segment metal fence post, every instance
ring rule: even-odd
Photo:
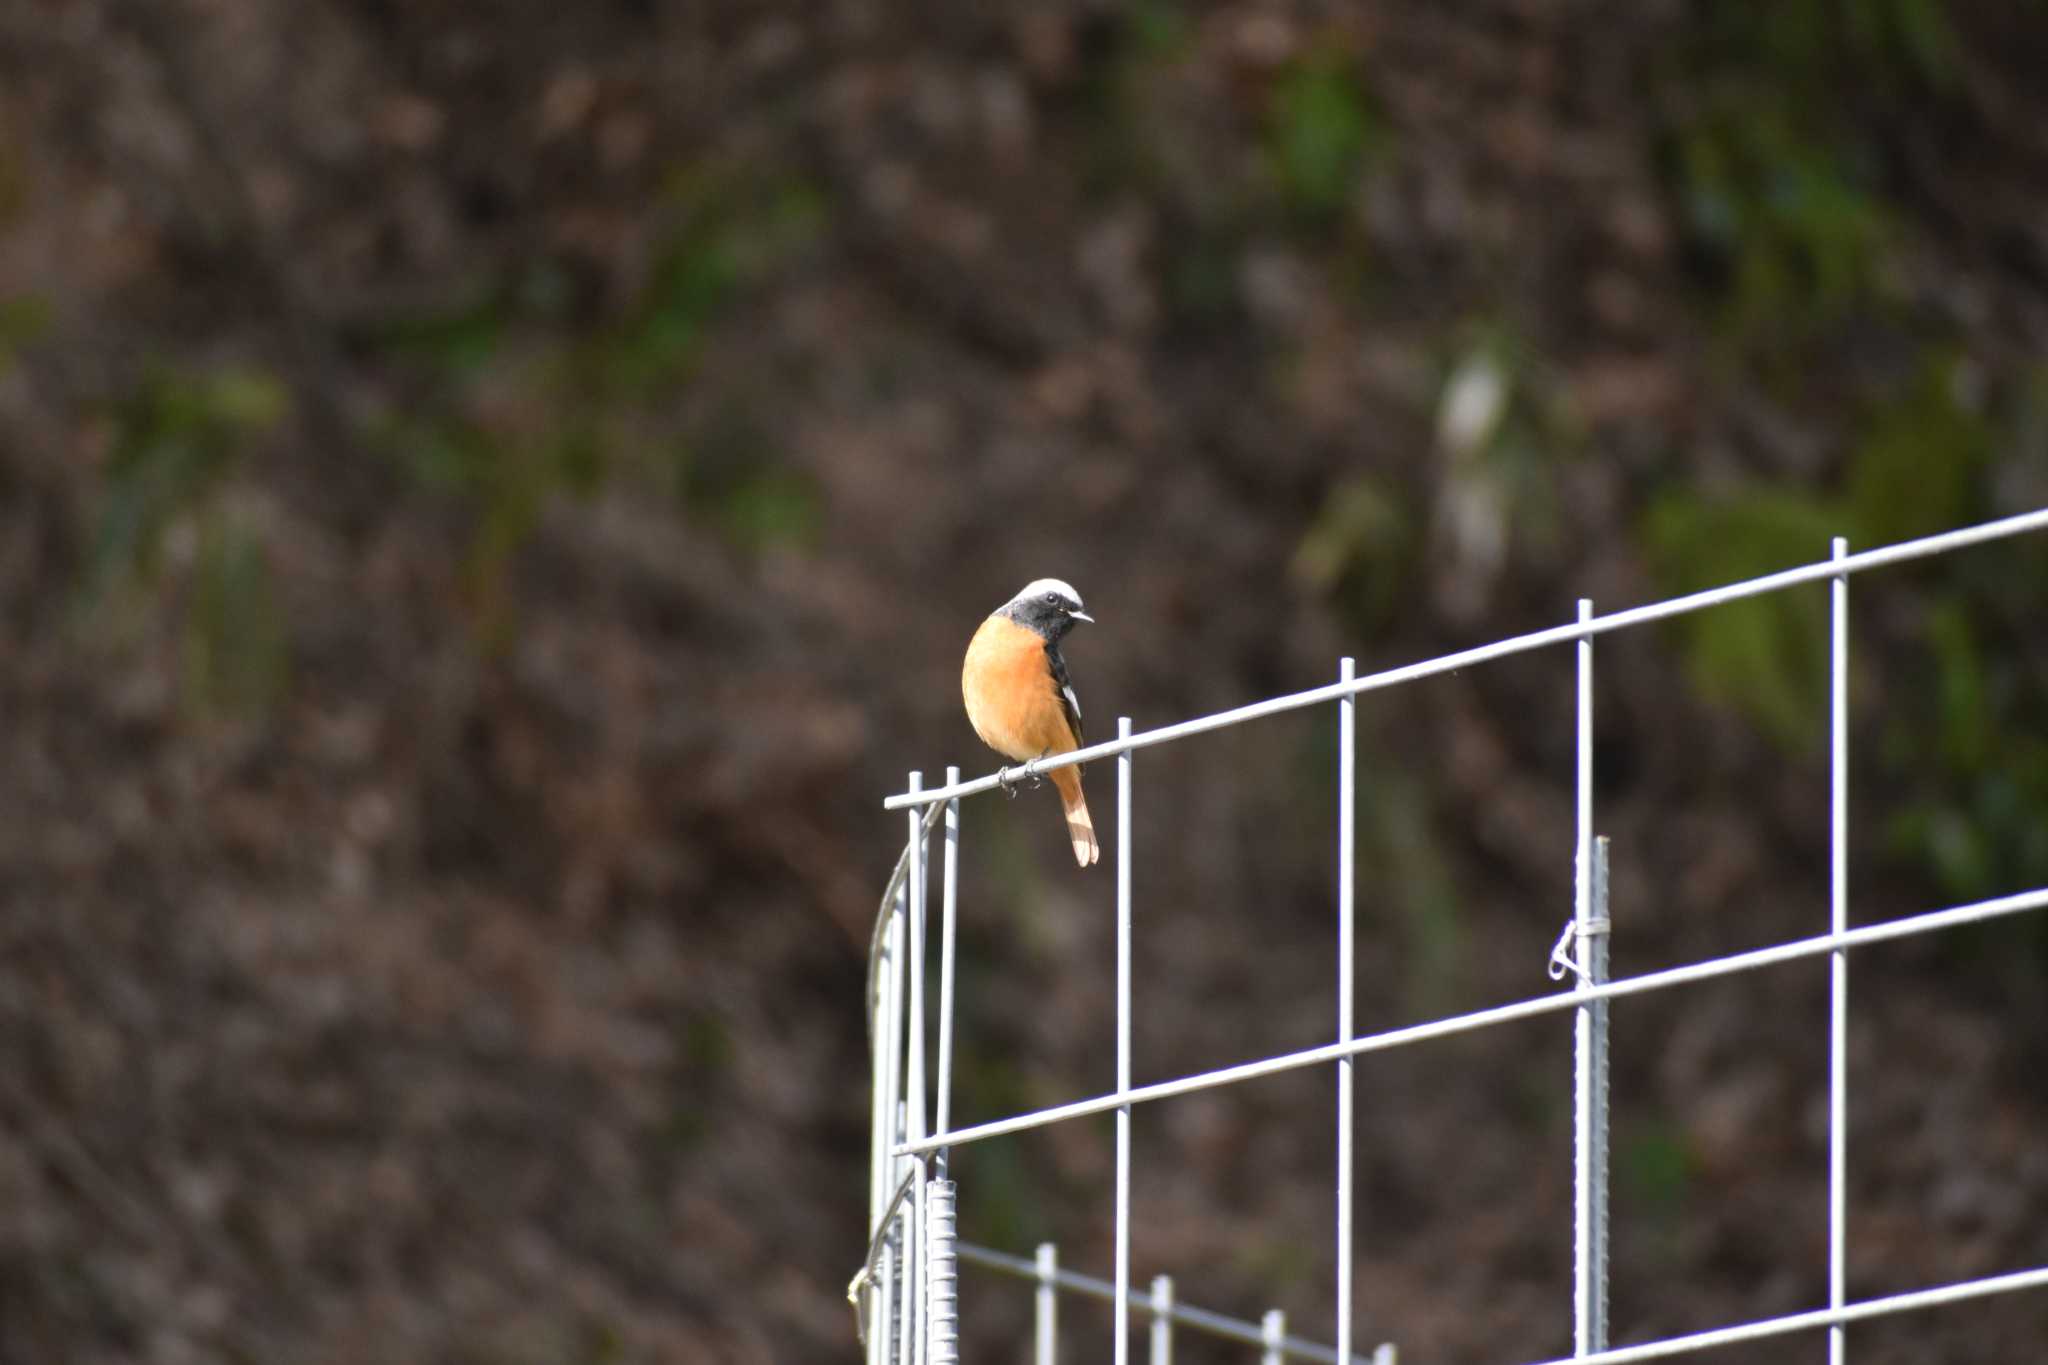
[[[1600,999],[1583,1003],[1576,1009],[1574,1063],[1575,1208],[1574,1213],[1574,1353],[1580,1358],[1605,1348],[1607,1312],[1607,1106],[1608,1002]],[[1580,986],[1606,983],[1608,922],[1604,901],[1605,877],[1598,868],[1593,831],[1593,641],[1587,634],[1577,642],[1576,777],[1577,850],[1575,860],[1575,961]],[[1594,617],[1590,599],[1578,601],[1578,620],[1582,625]]]
[[[927,1365],[955,1365],[958,1360],[958,1321],[956,1239],[956,1189],[953,1181],[936,1177],[926,1182],[923,1209],[925,1249],[923,1258],[926,1350]]]
[[[1609,1341],[1611,1092],[1610,1087],[1610,1001],[1601,998],[1590,1003],[1591,1118],[1588,1127],[1589,1216],[1591,1225],[1589,1275],[1593,1304],[1589,1350],[1606,1350]],[[1592,929],[1582,939],[1587,983],[1603,985],[1609,981],[1612,916],[1609,873],[1610,839],[1599,835],[1594,842]]]

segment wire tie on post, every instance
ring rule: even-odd
[[[914,1167],[904,1177],[886,1207],[878,1223],[863,1264],[848,1283],[847,1298],[855,1313],[857,1339],[864,1347],[867,1341],[867,1316],[864,1292],[871,1282],[884,1244],[894,1235],[893,1221],[898,1210],[918,1179],[919,1171]]]
[[[1578,968],[1570,950],[1577,928],[1576,919],[1567,919],[1549,957],[1547,972],[1552,981],[1562,981],[1568,972],[1576,972]]]
[[[1548,965],[1549,979],[1560,982],[1568,973],[1578,975],[1583,982],[1585,974],[1570,951],[1575,938],[1583,934],[1586,938],[1609,933],[1612,927],[1610,917],[1588,918],[1582,929],[1577,919],[1568,919],[1550,954]]]

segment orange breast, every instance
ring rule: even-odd
[[[1011,760],[1028,761],[1048,753],[1064,753],[1076,747],[1045,652],[1045,642],[1038,634],[998,614],[986,619],[970,643],[963,666],[962,693],[969,719],[982,741]]]

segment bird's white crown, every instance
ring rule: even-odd
[[[1081,597],[1073,587],[1063,580],[1052,578],[1039,578],[1030,582],[1011,599],[1012,604],[1039,597],[1048,592],[1059,593],[1075,610],[1084,607]]]

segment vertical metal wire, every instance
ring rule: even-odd
[[[1056,1245],[1049,1241],[1037,1245],[1035,1256],[1037,1277],[1034,1320],[1034,1365],[1057,1365],[1058,1317],[1057,1278],[1058,1262]]]
[[[861,1290],[864,1299],[857,1307],[859,1329],[861,1333],[866,1365],[880,1365],[884,1358],[884,1349],[879,1318],[881,1310],[880,1305],[882,1297],[879,1259]]]
[[[1339,700],[1338,811],[1338,1004],[1337,1041],[1349,1041],[1354,1029],[1354,990],[1355,694],[1347,693]],[[1352,1343],[1353,1169],[1353,1058],[1344,1056],[1337,1064],[1336,1239],[1336,1352],[1339,1361],[1348,1365]],[[1340,660],[1340,680],[1348,683],[1355,678],[1355,659],[1347,656]]]
[[[922,1353],[934,1365],[951,1365],[958,1357],[958,1305],[956,1189],[949,1177],[949,1150],[941,1147],[935,1158],[935,1177],[925,1188],[923,1275],[925,1345]],[[951,1086],[959,828],[959,802],[957,796],[947,802],[944,815],[939,1023],[935,1133],[949,1132]],[[959,782],[959,767],[948,766],[944,780],[949,787]],[[921,972],[924,962],[921,942],[916,958]]]
[[[1169,1275],[1161,1274],[1154,1277],[1151,1283],[1152,1320],[1150,1325],[1149,1352],[1149,1365],[1171,1365],[1173,1342],[1172,1312],[1174,1303],[1173,1281]]]
[[[1131,951],[1132,922],[1131,885],[1131,796],[1134,750],[1127,749],[1118,754],[1116,901],[1117,947],[1116,1010],[1117,1087],[1119,1095],[1127,1094],[1131,1083]],[[1115,1204],[1115,1326],[1114,1365],[1127,1365],[1129,1343],[1130,1171],[1131,1109],[1127,1102],[1118,1108],[1116,1127]],[[1133,722],[1126,716],[1118,718],[1118,739],[1129,739]]]
[[[1574,1229],[1574,1351],[1579,1358],[1603,1348],[1605,1333],[1605,1227],[1604,1210],[1606,1119],[1604,1076],[1607,1044],[1605,1001],[1582,1004],[1575,1012],[1574,1093],[1575,1206]],[[1575,927],[1576,961],[1581,982],[1590,981],[1596,966],[1595,938],[1604,942],[1606,923],[1596,912],[1593,821],[1593,643],[1588,635],[1577,641]],[[1578,600],[1578,621],[1591,620],[1594,606],[1588,598]]]
[[[900,1137],[902,1114],[900,1099],[903,1028],[903,972],[908,896],[907,884],[892,906],[886,935],[880,986],[882,1025],[878,1033],[881,1083],[879,1143],[877,1148],[880,1200],[874,1219],[879,1228],[883,1213],[900,1180],[901,1162],[890,1154]],[[877,1362],[890,1359],[891,1326],[899,1266],[893,1247],[885,1244],[874,1283],[876,1300],[874,1336]]]
[[[908,1365],[908,1353],[903,1333],[907,1317],[906,1290],[910,1274],[902,1236],[902,1206],[899,1202],[890,1216],[883,1260],[885,1271],[883,1293],[884,1304],[881,1335],[884,1345],[884,1359],[894,1365]],[[900,1142],[903,1134],[904,1108],[899,1099],[894,1108],[892,1123],[892,1143]],[[892,1181],[898,1179],[904,1160],[899,1158],[891,1167]],[[902,985],[899,980],[897,998],[900,1005]],[[899,1052],[897,1078],[899,1085],[901,1056]]]
[[[953,1181],[941,1177],[926,1181],[923,1214],[925,1249],[923,1257],[925,1284],[925,1359],[929,1365],[958,1365],[958,1303],[956,1189]]]
[[[925,1105],[926,1016],[924,994],[927,963],[925,947],[928,842],[924,828],[924,807],[914,805],[907,810],[910,859],[907,882],[909,910],[908,989],[908,1047],[905,1086],[908,1111],[906,1133],[911,1141],[923,1140],[927,1111]],[[922,789],[922,773],[914,770],[908,774],[908,790],[915,792]]]
[[[871,1117],[871,1190],[869,1228],[871,1238],[893,1191],[887,1180],[892,1164],[889,1157],[890,1105],[887,1084],[889,1053],[887,1038],[894,962],[889,955],[889,938],[902,893],[900,889],[888,912],[890,921],[880,929],[882,943],[874,974],[873,1020],[871,1027],[872,1110]]]
[[[1847,829],[1848,819],[1848,575],[1839,573],[1832,579],[1830,695],[1831,759],[1830,895],[1832,932],[1839,934],[1848,929]],[[1837,948],[1831,955],[1829,1167],[1829,1307],[1840,1308],[1845,1303],[1846,1207],[1848,960],[1846,949]],[[1843,1365],[1846,1346],[1844,1325],[1837,1323],[1829,1327],[1829,1365]],[[1847,556],[1847,539],[1838,537],[1832,541],[1832,557],[1838,562]]]
[[[1262,1318],[1262,1336],[1263,1348],[1261,1357],[1262,1365],[1285,1365],[1286,1357],[1284,1346],[1286,1331],[1286,1321],[1284,1310],[1276,1308],[1267,1311]]]
[[[875,1361],[885,1363],[900,1360],[890,1344],[894,1341],[895,1262],[893,1245],[886,1240],[877,1261],[875,1287],[877,1300],[873,1318],[872,1338]]]
[[[901,1365],[913,1365],[922,1342],[921,1323],[916,1298],[918,1279],[916,1264],[917,1255],[916,1214],[919,1191],[914,1185],[899,1208],[896,1225],[898,1270],[897,1279],[898,1288],[896,1312],[896,1353],[893,1359]],[[911,1158],[903,1162],[908,1167]]]
[[[884,949],[876,974],[872,1035],[871,1196],[869,1231],[871,1240],[878,1230],[889,1193],[884,1188],[891,1162],[888,1155],[891,1124],[887,1123],[887,1054],[885,1040],[891,965],[886,958],[887,928],[883,929]],[[866,1297],[861,1319],[867,1328],[865,1344],[867,1365],[879,1365],[883,1358],[882,1338],[878,1319],[882,1294],[879,1264],[863,1290]]]
[[[956,943],[956,932],[960,814],[959,797],[953,797],[947,804],[943,826],[940,989],[935,1134],[950,1132],[950,1112]],[[941,1179],[949,1175],[950,1149],[940,1148],[936,1157],[936,1173]],[[945,785],[952,786],[959,782],[960,768],[950,765],[946,770]]]
[[[925,982],[927,974],[926,933],[928,842],[922,806],[912,806],[907,812],[910,855],[906,888],[908,949],[904,956],[907,1008],[907,1034],[903,1095],[904,1113],[903,1132],[905,1140],[920,1141],[926,1134],[926,1035]],[[915,1208],[921,1201],[922,1189],[914,1189],[905,1206],[901,1228],[899,1265],[904,1298],[901,1320],[906,1337],[905,1360],[921,1365],[924,1343],[921,1299],[924,1280],[921,1265],[923,1247]],[[913,769],[908,775],[908,791],[922,789],[922,772]],[[897,1181],[903,1179],[910,1162],[894,1174]]]
[[[904,1161],[909,1188],[900,1214],[899,1235],[903,1249],[903,1353],[901,1358],[912,1365],[926,1365],[928,1340],[927,1276],[925,1234],[928,1189],[925,1157],[913,1155]]]

